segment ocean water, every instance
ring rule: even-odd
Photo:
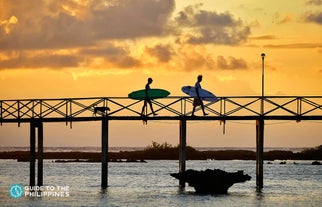
[[[88,147],[74,147],[69,146],[65,147],[44,147],[44,151],[47,152],[101,152],[101,147],[94,147],[96,146]],[[193,147],[200,151],[207,151],[211,150],[215,151],[220,150],[245,150],[256,151],[256,147]],[[310,149],[307,147],[265,147],[264,150],[265,151],[279,150],[296,152],[300,152],[306,149]],[[147,147],[109,147],[109,152],[130,151],[143,150]],[[24,146],[26,147],[1,147],[0,145],[0,152],[13,151],[29,151],[31,147]]]
[[[101,178],[101,163],[55,163],[50,160],[44,160],[44,186],[67,186],[63,192],[69,196],[60,197],[56,196],[30,197],[24,195],[20,198],[12,198],[9,194],[9,187],[13,184],[20,184],[25,188],[29,183],[29,163],[12,160],[0,160],[0,206],[155,206],[159,207],[164,206],[272,206],[322,206],[322,166],[316,166],[310,165],[312,161],[298,161],[294,165],[292,160],[281,166],[278,161],[264,165],[264,187],[261,192],[256,191],[255,161],[242,161],[238,160],[226,161],[209,160],[197,161],[187,161],[186,165],[187,169],[204,170],[208,168],[215,168],[233,172],[241,170],[252,176],[252,180],[234,185],[230,188],[227,195],[199,195],[195,193],[193,188],[188,186],[183,191],[178,189],[178,181],[168,174],[178,172],[179,165],[177,161],[170,161],[166,160],[154,161],[147,160],[147,163],[109,163],[108,189],[104,190],[100,188]]]

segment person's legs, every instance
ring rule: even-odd
[[[144,100],[144,104],[142,108],[141,115],[144,115],[145,114],[144,111],[146,107],[147,103],[146,102],[148,101]]]
[[[201,106],[204,116],[207,116],[209,114],[205,113],[204,105],[202,101],[201,102]]]
[[[198,104],[198,99],[195,98],[193,102],[193,105],[192,116],[194,116],[195,110]]]
[[[148,100],[148,102],[150,106],[150,108],[154,116],[158,115],[154,112],[151,100]]]
[[[194,99],[193,105],[192,116],[194,116],[195,111],[196,107],[200,105],[202,109],[203,113],[204,117],[205,116],[209,114],[205,113],[205,110],[204,105],[202,100],[198,99]]]

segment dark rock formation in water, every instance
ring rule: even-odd
[[[314,161],[313,163],[312,161],[312,165],[322,165],[322,163],[318,161]]]
[[[212,169],[208,169],[204,171],[188,170],[182,173],[175,173],[171,174],[171,176],[184,181],[194,188],[197,193],[204,194],[227,194],[229,187],[236,183],[239,183],[251,180],[251,176],[247,175],[242,171],[233,172],[235,173],[228,172],[218,169],[210,170]]]

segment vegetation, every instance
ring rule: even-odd
[[[295,153],[295,157],[296,159],[307,160],[322,160],[322,145],[318,146],[314,148],[307,149],[301,152],[297,153]]]
[[[179,146],[173,146],[167,142],[160,144],[156,142],[151,142],[153,143],[142,150],[132,151],[109,152],[108,156],[110,160],[179,160]],[[208,151],[199,151],[192,147],[188,146],[186,148],[186,160],[203,160],[207,159],[224,160],[230,160],[234,159],[245,160],[256,160],[256,152],[248,150],[230,150]],[[273,150],[275,151],[264,152],[264,159],[267,160],[322,160],[322,144],[320,146],[302,151],[303,152],[294,153],[291,151],[281,151]],[[96,162],[101,162],[101,153],[85,152],[44,152],[44,159],[70,159],[79,160],[84,159]],[[29,161],[30,156],[29,151],[15,151],[11,152],[0,152],[0,159],[16,159],[20,161]]]
[[[152,144],[147,146],[145,149],[145,151],[153,151],[168,150],[173,148],[173,146],[172,145],[167,143],[167,142],[162,143],[164,144],[160,144],[154,141],[152,141]]]
[[[179,155],[179,145],[178,145],[175,147],[170,144],[169,144],[166,142],[160,144],[154,141],[153,140],[152,144],[145,148],[144,151],[146,155],[150,155],[148,154],[154,155],[154,157],[158,159],[158,157],[167,157],[171,159],[178,159]],[[188,159],[200,159],[203,153],[201,152],[200,152],[194,148],[189,146],[187,146],[186,149],[186,154]]]

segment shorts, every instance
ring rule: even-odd
[[[202,100],[200,99],[195,98],[193,102],[193,106],[198,106],[202,105]]]

